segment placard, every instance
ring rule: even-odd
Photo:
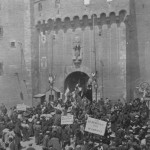
[[[86,125],[85,131],[96,134],[103,136],[104,136],[107,123],[107,122],[100,120],[89,117],[88,117]]]
[[[16,107],[18,111],[26,111],[27,106],[23,104],[17,104],[17,107]]]
[[[73,115],[69,115],[65,116],[61,116],[61,125],[68,124],[73,124]]]

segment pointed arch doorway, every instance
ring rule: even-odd
[[[89,76],[85,73],[80,71],[76,71],[71,73],[66,77],[64,84],[64,90],[65,92],[68,87],[69,89],[72,93],[75,89],[75,87],[78,83],[80,86],[80,88],[81,86],[84,92],[85,92],[87,88],[87,84],[89,79]]]

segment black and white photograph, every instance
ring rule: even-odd
[[[150,0],[0,0],[0,150],[150,150]]]

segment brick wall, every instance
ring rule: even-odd
[[[94,54],[93,33],[92,20],[91,15],[96,14],[98,19],[96,20],[95,29],[95,45],[97,53],[96,57],[97,61],[98,81],[99,86],[99,90],[101,90],[101,76],[102,68],[100,60],[103,60],[104,64],[104,87],[105,97],[108,97],[112,99],[121,98],[126,94],[126,28],[123,22],[125,16],[121,16],[120,10],[124,9],[129,15],[129,1],[124,0],[120,1],[114,1],[109,5],[105,0],[101,1],[98,0],[92,1],[92,4],[86,7],[81,0],[74,1],[64,0],[66,1],[61,1],[59,13],[58,15],[58,8],[55,8],[55,1],[42,1],[43,11],[38,11],[38,3],[34,3],[34,7],[35,25],[38,25],[40,31],[38,31],[33,35],[35,35],[34,42],[34,56],[39,59],[39,61],[35,60],[34,74],[37,78],[36,85],[33,83],[35,93],[44,93],[48,88],[48,74],[51,70],[52,49],[53,47],[54,52],[53,56],[54,60],[53,65],[54,66],[53,71],[56,76],[55,86],[63,92],[64,88],[64,82],[66,78],[71,72],[76,71],[86,72],[89,75],[96,70],[94,65],[95,61]],[[83,58],[82,63],[80,68],[74,70],[74,66],[72,58],[73,56],[73,46],[74,40],[77,35],[81,38],[81,45],[83,53]],[[47,67],[42,69],[41,65],[41,61],[42,57],[47,57]],[[46,38],[46,42],[44,44],[41,40],[41,32],[44,30],[48,30],[45,33]],[[55,20],[57,25],[53,28],[51,22],[54,16],[56,16]],[[52,36],[55,32],[55,39],[52,47]],[[102,35],[99,37],[99,33],[102,29]],[[38,21],[42,21],[40,25],[37,24]],[[109,13],[113,11],[116,13]],[[105,18],[104,12],[107,16]]]

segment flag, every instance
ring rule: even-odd
[[[77,94],[79,91],[79,83],[77,83],[75,87],[75,93]]]
[[[78,92],[79,90],[78,94],[81,98],[82,96],[81,97],[82,94],[82,90],[83,92],[82,87],[78,87]]]
[[[76,94],[74,90],[72,93],[72,97],[75,98]]]
[[[80,87],[79,86],[79,82],[77,85],[76,83],[76,88]]]
[[[90,0],[84,0],[84,5],[89,5],[90,4]]]
[[[68,87],[67,88],[64,95],[65,95],[65,99],[64,102],[68,101],[67,100],[67,97],[70,91]]]
[[[92,73],[92,77],[95,77],[96,73]]]
[[[82,99],[84,97],[84,93],[83,88],[80,88],[79,93],[79,95]]]
[[[82,89],[81,94],[82,99],[84,97],[84,93]]]
[[[81,90],[82,92],[82,87],[78,87],[80,93]]]
[[[80,90],[79,83],[77,83],[75,87],[75,91],[76,95],[80,92],[81,88]]]
[[[69,92],[70,91],[68,87],[67,88],[65,92],[65,96],[67,96]]]

